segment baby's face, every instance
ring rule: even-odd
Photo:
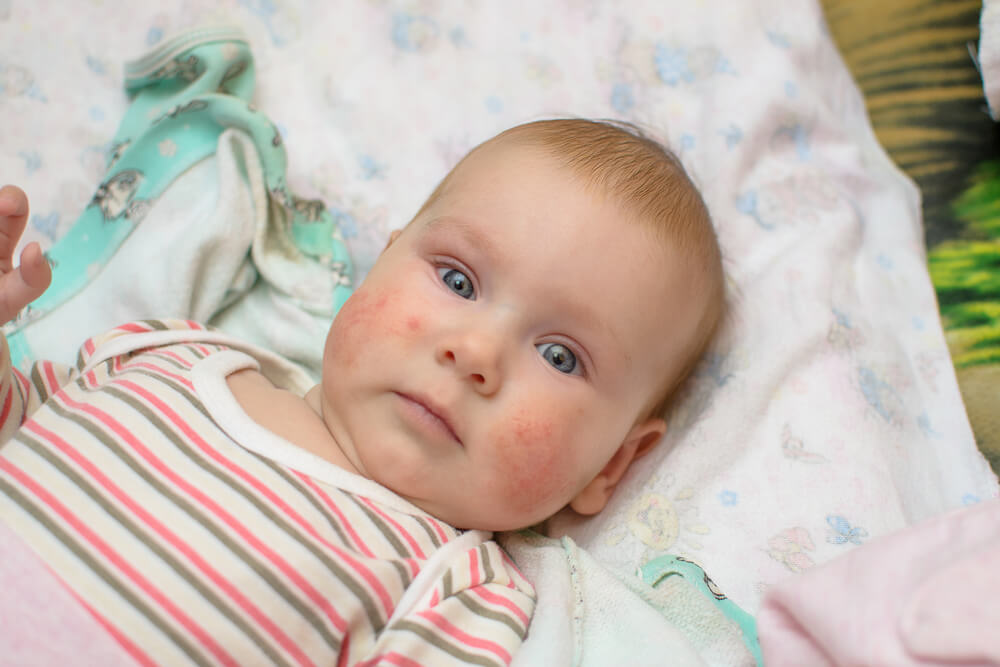
[[[326,426],[358,472],[390,488],[423,509],[458,527],[497,530],[526,527],[553,514],[582,493],[631,434],[663,422],[643,419],[642,411],[668,374],[679,371],[681,350],[694,331],[699,298],[684,274],[683,262],[638,223],[625,220],[617,205],[585,189],[550,158],[532,148],[493,144],[468,158],[441,197],[394,239],[336,318],[326,343],[320,401]]]

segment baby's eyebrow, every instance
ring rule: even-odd
[[[428,221],[425,231],[436,233],[456,233],[462,237],[465,242],[483,252],[495,261],[502,264],[507,260],[506,254],[497,244],[495,240],[469,221],[465,219],[453,216],[442,216]]]
[[[613,326],[587,303],[568,300],[563,303],[562,308],[572,319],[586,326],[592,327],[600,331],[603,336],[612,343],[612,350],[616,361],[630,367],[632,359],[629,351]],[[601,346],[604,350],[608,348]]]

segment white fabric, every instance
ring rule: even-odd
[[[706,616],[712,619],[711,625],[695,628],[664,622],[664,613],[565,537],[562,541],[511,533],[502,540],[502,546],[510,552],[526,576],[535,583],[539,595],[529,635],[514,659],[513,667],[628,665],[632,667],[659,667],[666,664],[676,667],[737,667],[755,664],[740,639],[718,611],[677,578],[683,594],[666,597],[663,604],[675,613],[693,617]]]
[[[403,226],[433,186],[467,149],[512,124],[548,115],[609,116],[639,121],[674,147],[703,190],[720,234],[733,298],[724,333],[671,416],[671,428],[661,447],[634,467],[604,514],[586,522],[563,516],[551,524],[556,534],[565,531],[601,565],[626,581],[642,563],[670,551],[702,564],[722,590],[751,613],[774,582],[925,517],[997,494],[997,483],[973,441],[941,329],[925,261],[917,189],[893,166],[874,138],[858,91],[825,29],[818,2],[674,0],[447,3],[425,0],[221,4],[202,0],[174,4],[0,3],[0,120],[3,124],[2,179],[25,187],[35,208],[27,238],[50,243],[86,202],[103,168],[103,151],[128,103],[121,88],[121,62],[179,28],[207,20],[235,22],[250,35],[258,67],[257,105],[278,124],[289,152],[289,187],[303,195],[324,197],[338,217],[362,276],[393,229]],[[541,597],[566,565],[554,560],[535,577]]]
[[[980,20],[980,34],[977,57],[978,65],[983,82],[985,95],[989,106],[991,116],[995,120],[1000,120],[1000,0],[984,0]]]
[[[84,288],[39,321],[26,325],[31,348],[38,357],[71,364],[83,339],[128,321],[159,318],[167,313],[209,324],[283,355],[310,372],[320,368],[323,344],[327,331],[326,319],[307,312],[291,296],[306,276],[326,273],[304,261],[299,271],[280,271],[288,262],[281,255],[283,240],[276,237],[275,229],[284,223],[284,217],[270,210],[260,160],[250,137],[232,128],[219,135],[216,153],[186,170],[157,197],[142,220],[103,269],[96,274]],[[256,280],[259,269],[269,271],[268,280]]]

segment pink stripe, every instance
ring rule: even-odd
[[[118,326],[116,330],[132,333],[146,333],[152,331],[153,329],[147,325],[137,322],[131,322]]]
[[[469,589],[471,593],[494,605],[504,607],[516,616],[527,629],[530,620],[527,614],[512,600],[504,596],[499,595],[489,590],[486,586],[481,585]]]
[[[292,472],[315,493],[320,497],[327,509],[336,516],[340,525],[345,529],[353,543],[366,557],[375,558],[374,554],[356,532],[353,526],[340,509],[329,497],[328,494],[319,487],[312,478],[299,471],[296,470]]]
[[[191,442],[222,466],[245,481],[256,491],[281,510],[310,536],[333,552],[345,562],[361,577],[380,600],[387,615],[390,615],[395,603],[381,581],[358,560],[352,557],[349,552],[334,545],[320,535],[315,528],[270,488],[215,450],[203,439],[161,399],[152,394],[147,390],[126,379],[118,379],[115,383],[132,391],[145,399],[180,430]],[[171,475],[171,479],[177,479],[178,486],[191,489],[190,493],[202,494],[167,469],[164,474]],[[237,526],[236,522],[210,499],[205,497],[205,503],[211,505],[220,516],[225,516]],[[324,597],[313,591],[317,602],[334,614],[337,614]],[[156,459],[129,434],[137,449],[145,452],[151,461]],[[244,533],[254,539],[244,528],[240,526]],[[343,633],[345,626],[338,626]],[[111,419],[106,414],[103,419]]]
[[[412,552],[421,560],[425,560],[426,556],[413,536],[400,524],[388,515],[386,512],[376,505],[370,499],[363,497],[359,498],[373,511],[394,527],[397,533],[403,537],[409,545]]]
[[[509,556],[503,548],[500,548],[499,550],[502,559],[507,568],[511,570],[516,573],[519,577],[524,578],[524,576],[521,572],[516,564]]]
[[[89,338],[84,342],[83,347],[88,356],[92,355],[96,349],[96,345],[93,338]]]
[[[12,394],[14,393],[13,378],[12,381],[7,383],[7,390],[4,399],[2,410],[0,410],[0,428],[4,424],[9,416],[12,405]]]
[[[396,665],[400,667],[426,667],[426,666],[406,656],[393,652],[374,657],[362,663],[356,663],[355,667],[371,667],[381,664],[387,664]]]
[[[38,365],[42,371],[41,375],[42,375],[46,384],[46,391],[50,394],[57,392],[61,386],[55,376],[53,365],[51,362],[39,362]]]
[[[206,630],[200,627],[150,582],[137,571],[124,559],[44,488],[7,460],[0,458],[0,468],[8,473],[54,511],[70,526],[87,541],[112,565],[116,567],[148,596],[172,616],[207,648],[220,662],[229,665],[237,665],[236,661],[217,644]]]
[[[328,618],[341,633],[346,632],[346,623],[326,598],[274,551],[258,539],[232,516],[210,498],[163,463],[128,430],[106,413],[93,406],[76,402],[63,395],[63,399],[68,406],[91,415],[143,457],[161,475],[217,516],[233,529],[243,540],[263,554],[299,587],[317,606],[325,611]],[[211,451],[206,443],[198,438],[189,425],[147,391],[131,382],[119,379],[115,384],[125,385],[132,391],[146,397],[178,427],[204,450]]]
[[[438,520],[429,517],[429,521],[436,531],[441,542],[443,544],[449,541],[454,538],[454,534],[450,535],[444,530],[441,524]]]
[[[337,667],[347,667],[347,662],[349,658],[350,646],[349,648],[351,634],[345,634],[342,641],[340,651],[337,662]]]
[[[200,331],[203,331],[207,329],[200,323],[192,320],[184,320],[185,324],[192,329]]]
[[[217,571],[196,551],[126,493],[104,474],[89,460],[56,434],[32,422],[26,428],[51,443],[73,461],[116,499],[176,550],[183,555],[239,606],[301,664],[312,664],[291,639],[287,636],[228,580]]]
[[[22,406],[19,422],[20,426],[24,424],[28,417],[28,406],[30,393],[32,389],[30,381],[26,376],[16,369],[13,369],[17,380],[21,388]]]
[[[192,362],[180,355],[167,348],[158,348],[150,350],[150,354],[168,357],[187,368],[193,367],[193,362]]]
[[[481,580],[479,570],[479,552],[478,548],[473,548],[468,551],[469,557],[469,588],[472,588],[480,584]]]
[[[77,600],[97,621],[130,656],[142,665],[147,665],[154,667],[158,664],[152,660],[152,659],[115,626],[111,624],[108,620],[73,591],[69,589],[71,593]]]
[[[15,377],[21,388],[22,395],[26,398],[30,390],[31,382],[29,378],[19,370],[13,367],[12,371],[15,375]]]
[[[509,664],[511,656],[507,650],[498,643],[469,634],[454,625],[436,611],[429,609],[418,613],[420,617],[430,622],[447,635],[466,646],[492,653],[502,660],[505,664]]]
[[[153,371],[160,375],[168,377],[182,384],[188,389],[193,391],[193,383],[185,377],[171,372],[164,368],[148,362],[131,361],[122,366],[122,370],[127,370],[137,368],[142,368]]]

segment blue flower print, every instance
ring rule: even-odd
[[[635,103],[634,95],[630,84],[623,82],[619,82],[614,85],[611,95],[611,104],[616,111],[623,114],[628,113],[633,107]]]
[[[398,13],[393,16],[392,27],[392,40],[396,47],[407,52],[418,52],[427,50],[435,41],[439,33],[438,25],[430,18],[423,16],[417,16],[405,13]]]
[[[654,63],[657,74],[662,81],[671,86],[675,86],[682,81],[689,82],[693,81],[694,75],[688,64],[688,54],[685,49],[669,47],[661,43],[656,45],[654,56]]]
[[[860,367],[858,371],[860,387],[865,399],[886,422],[893,422],[895,415],[889,405],[890,400],[894,402],[899,398],[892,386],[877,376],[873,370],[867,367]]]
[[[730,507],[735,506],[739,501],[739,495],[735,492],[727,489],[720,492],[717,496],[720,502],[723,506]]]
[[[25,164],[25,168],[29,174],[38,170],[42,165],[42,159],[40,153],[36,150],[29,151],[21,151],[17,154],[21,157]]]
[[[844,544],[849,542],[856,545],[860,545],[863,539],[868,537],[868,533],[864,528],[851,526],[847,519],[839,515],[829,515],[825,518],[831,530],[826,540],[832,544]]]
[[[743,135],[742,129],[733,124],[728,127],[718,132],[725,138],[727,149],[731,149],[738,145],[742,141]]]

